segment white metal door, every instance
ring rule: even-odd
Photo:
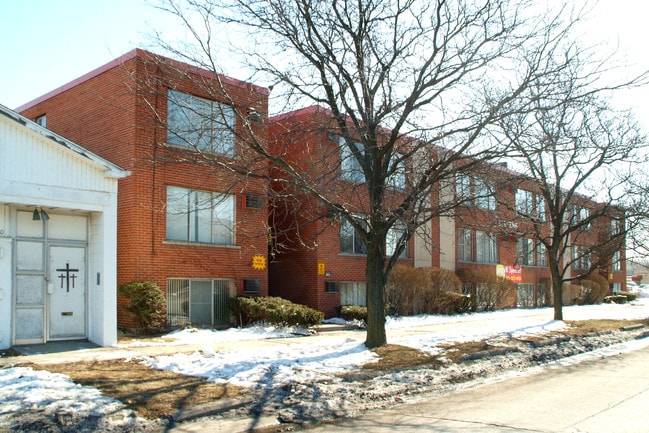
[[[49,271],[47,287],[48,305],[48,340],[79,338],[85,338],[86,334],[86,272],[85,259],[86,251],[84,247],[72,246],[49,246]]]

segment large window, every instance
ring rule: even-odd
[[[578,270],[588,270],[591,265],[590,257],[590,253],[587,247],[574,245],[572,247],[572,258],[573,262],[572,265],[573,269]]]
[[[620,251],[616,251],[613,253],[612,260],[612,270],[615,271],[621,271],[621,255]]]
[[[407,183],[406,174],[406,165],[404,160],[400,160],[396,162],[395,170],[387,179],[387,186],[394,189],[402,191],[406,189],[406,181]]]
[[[353,142],[354,151],[347,145],[346,141],[343,137],[339,137],[339,143],[341,163],[341,179],[352,181],[357,183],[361,183],[365,182],[364,172],[358,159],[363,153],[363,147],[361,143]]]
[[[456,197],[459,202],[465,202],[466,205],[472,205],[471,182],[471,177],[467,175],[462,173],[458,173],[455,179],[456,185],[455,183],[456,191]]]
[[[521,215],[526,216],[532,215],[533,211],[533,196],[532,192],[521,189],[517,189],[515,196],[515,200],[516,212]]]
[[[341,221],[340,230],[340,250],[342,253],[355,254],[367,254],[367,249],[364,240],[347,219],[343,218]]]
[[[542,267],[546,267],[548,266],[548,262],[547,249],[545,245],[546,244],[539,243],[537,246],[537,266]]]
[[[167,143],[194,149],[202,151],[230,155],[234,155],[234,133],[235,117],[232,107],[213,101],[169,89],[168,93],[167,120]]]
[[[167,240],[226,245],[234,245],[234,236],[235,206],[234,196],[204,191],[192,190],[168,185],[167,190]]]
[[[497,243],[495,237],[491,234],[484,232],[476,231],[476,261],[479,263],[498,263],[497,250]]]
[[[518,238],[517,243],[517,252],[518,264],[522,266],[534,266],[534,244],[532,239],[526,238]]]
[[[202,325],[227,325],[231,323],[228,307],[228,300],[236,295],[236,289],[234,280],[224,279],[205,279],[171,278],[167,280],[166,296],[167,306],[167,321],[169,326]]]
[[[388,231],[386,237],[385,251],[387,258],[393,255],[396,249],[399,240],[403,235],[405,231],[404,225],[400,223],[395,223]],[[399,256],[400,258],[404,258],[408,257],[408,250],[407,245]]]
[[[460,229],[458,232],[458,261],[463,262],[473,262],[473,231],[465,229]]]
[[[366,306],[366,282],[340,282],[340,299],[341,305],[349,305]]]
[[[480,208],[488,210],[496,210],[496,201],[493,189],[484,181],[480,179],[476,178],[475,181],[475,205]]]

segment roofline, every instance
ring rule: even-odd
[[[0,103],[0,113],[11,120],[24,126],[32,131],[57,144],[64,147],[77,154],[104,168],[110,172],[110,177],[117,178],[124,178],[130,175],[130,172],[107,160],[95,154],[81,146],[64,137],[59,135],[48,129],[40,125],[15,111],[8,108]]]
[[[161,59],[177,68],[203,76],[207,78],[214,78],[215,74],[214,72],[179,61],[138,48],[136,48],[128,52],[64,85],[20,106],[15,109],[16,112],[22,112],[42,102],[60,94],[105,72],[123,65],[127,62],[138,57],[152,60],[155,59]],[[269,95],[270,91],[267,88],[250,83],[220,74],[218,74],[222,82],[234,86],[247,89],[251,87],[255,89],[258,93]]]
[[[331,110],[318,105],[312,105],[307,107],[306,107],[292,111],[278,114],[273,116],[268,119],[269,122],[275,122],[299,116],[322,113],[329,116],[333,116],[333,112]]]

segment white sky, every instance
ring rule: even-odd
[[[154,0],[0,0],[0,103],[10,108],[15,108],[65,84],[137,47],[146,48],[150,45],[148,36],[152,28],[163,29],[168,33],[177,26],[174,20],[153,7]],[[645,45],[649,38],[649,26],[645,25],[649,4],[642,0],[601,0],[595,10],[595,16],[587,31],[592,40],[602,40],[615,45],[619,44],[622,50],[628,53],[628,63],[644,65],[649,70],[649,60],[645,53]],[[649,125],[649,89],[629,91],[620,100],[623,105],[636,108],[636,115],[644,124]],[[586,0],[575,0],[580,3]]]

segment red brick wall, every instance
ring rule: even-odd
[[[255,270],[252,266],[252,256],[257,255],[267,256],[267,209],[245,209],[240,198],[244,193],[264,195],[267,187],[264,181],[243,178],[224,171],[210,161],[202,160],[190,152],[165,146],[166,92],[168,84],[199,96],[208,97],[205,77],[197,75],[183,75],[146,62],[137,55],[122,65],[111,68],[25,110],[22,114],[32,118],[46,113],[49,128],[130,171],[132,175],[120,181],[118,199],[118,284],[136,280],[154,280],[165,290],[167,277],[236,279],[237,293],[243,294],[243,278],[257,278],[261,280],[261,296],[268,293],[268,270]],[[166,242],[166,185],[236,194],[236,246],[195,245]],[[226,87],[238,110],[253,106],[263,113],[267,113],[267,94],[256,87],[228,82]],[[123,309],[124,299],[118,299],[118,326],[133,327],[137,324]],[[265,126],[253,125],[262,142],[266,140]]]

